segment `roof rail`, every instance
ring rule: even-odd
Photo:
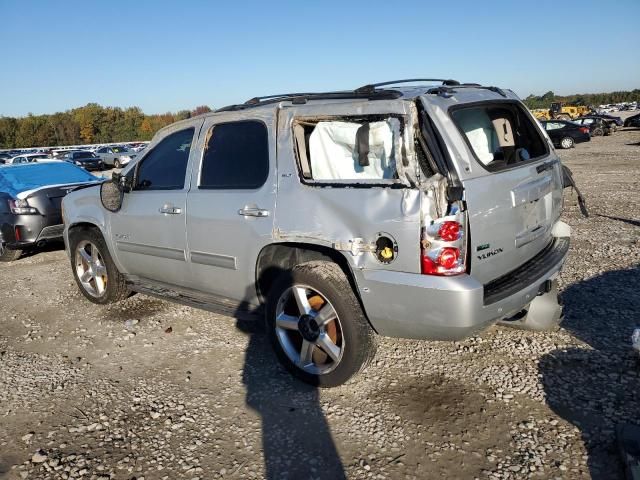
[[[449,97],[453,95],[457,89],[468,88],[476,88],[485,89],[496,93],[506,98],[507,96],[504,90],[494,86],[484,86],[479,84],[473,83],[464,83],[452,87],[448,86],[440,86],[429,89],[426,93],[429,94],[436,94],[445,97]]]
[[[363,99],[374,100],[395,99],[402,96],[401,92],[390,90],[378,90],[365,92],[351,91],[341,91],[317,93],[296,93],[273,95],[252,98],[241,104],[229,105],[216,110],[215,112],[236,111],[276,103],[283,101],[290,101],[294,104],[304,104],[311,100],[334,99]]]
[[[428,82],[440,82],[444,85],[449,86],[453,86],[460,85],[460,82],[452,79],[445,79],[423,78],[417,78],[415,79],[406,79],[390,81],[383,82],[372,84],[368,84],[355,89],[356,92],[369,92],[373,91],[378,87],[400,84],[401,83]]]

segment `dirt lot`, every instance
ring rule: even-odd
[[[559,151],[589,201],[592,217],[581,218],[568,189],[563,219],[573,227],[571,254],[561,278],[567,315],[562,329],[551,333],[529,333],[496,326],[480,336],[457,343],[381,339],[375,364],[347,386],[321,392],[295,381],[277,365],[259,326],[137,295],[114,307],[97,307],[84,300],[74,284],[64,251],[56,247],[0,267],[0,478],[200,479],[219,478],[506,478],[623,478],[615,442],[615,426],[622,421],[640,422],[640,363],[629,347],[632,328],[640,319],[640,130],[625,129],[611,137],[596,138],[569,151]]]

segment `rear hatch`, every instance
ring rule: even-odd
[[[450,136],[458,136],[457,141],[452,142],[456,151],[453,157],[463,184],[469,223],[469,249],[470,275],[485,284],[516,269],[547,247],[552,240],[552,227],[559,217],[562,209],[562,183],[561,164],[530,116],[518,101],[485,101],[454,106],[448,110],[448,127],[454,126],[454,132],[449,131]]]

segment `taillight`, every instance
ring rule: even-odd
[[[18,215],[29,214],[37,214],[38,212],[36,208],[29,206],[27,201],[23,199],[17,199],[15,200],[8,200],[9,210],[10,208],[11,213]]]
[[[586,127],[581,127],[579,130],[583,133],[589,133],[589,129]]]
[[[466,240],[464,236],[465,217],[464,213],[458,212],[444,219],[439,219],[434,221],[422,231],[421,252],[421,274],[443,276],[458,275],[466,272]]]
[[[454,241],[458,239],[460,234],[460,224],[455,221],[444,221],[440,226],[438,230],[438,235],[442,240],[447,241]]]

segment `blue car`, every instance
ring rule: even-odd
[[[0,261],[10,261],[18,259],[24,250],[43,245],[52,240],[57,240],[61,238],[64,227],[61,212],[61,200],[68,192],[81,187],[101,183],[102,179],[73,164],[52,161],[43,163],[30,163],[18,165],[0,165]]]

